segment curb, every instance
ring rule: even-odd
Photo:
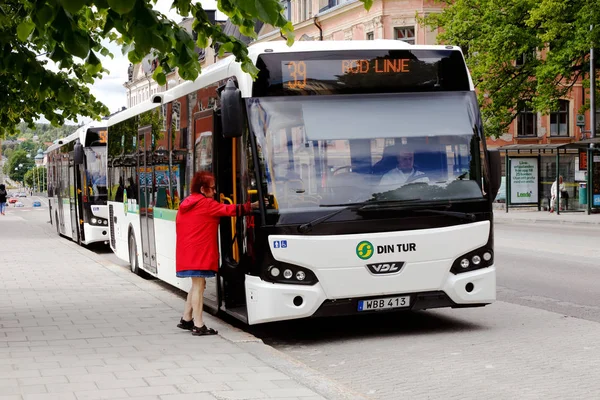
[[[555,225],[573,225],[578,226],[584,225],[588,227],[600,226],[600,221],[590,221],[582,220],[584,221],[562,220],[537,219],[535,218],[502,218],[494,217],[494,223],[497,224],[524,223],[542,224]]]
[[[228,342],[232,343],[245,352],[255,357],[267,365],[280,372],[329,400],[369,400],[370,398],[364,396],[327,377],[303,363],[276,349],[266,344],[259,338],[245,331],[231,325],[205,311],[205,318],[219,330],[219,336]],[[130,283],[148,292],[176,311],[174,315],[175,321],[182,305],[182,297],[177,293],[182,291],[159,280],[146,280],[133,274],[126,268],[106,259],[100,255],[65,238],[57,238],[65,245],[76,250],[92,261],[102,266]]]

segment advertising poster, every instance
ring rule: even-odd
[[[539,196],[538,189],[539,189],[538,160],[537,158],[510,158],[510,204],[537,204]]]
[[[600,207],[600,155],[594,154],[592,161],[592,207]]]

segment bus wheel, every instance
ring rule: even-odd
[[[128,243],[129,241],[129,259],[131,272],[140,275],[140,271],[139,266],[137,254],[137,247],[135,238],[134,234],[130,231]]]

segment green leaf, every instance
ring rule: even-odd
[[[22,42],[26,42],[29,38],[29,37],[35,28],[35,24],[33,23],[29,17],[28,18],[21,22],[17,27],[17,35],[18,37]]]
[[[118,13],[122,15],[131,12],[135,6],[136,2],[136,0],[107,0],[109,7]]]
[[[78,57],[82,59],[86,58],[90,50],[89,42],[89,38],[76,31],[66,30],[64,37],[64,42],[65,50],[69,53]]]
[[[268,23],[272,25],[276,25],[280,12],[281,6],[277,1],[271,0],[255,0],[255,5],[258,17],[263,21]]]
[[[66,54],[59,44],[55,45],[54,50],[50,53],[50,57],[49,58],[56,63],[60,62],[62,60],[66,57]]]
[[[49,23],[53,19],[54,15],[53,9],[46,4],[44,4],[41,8],[37,10],[36,15],[37,20],[40,26],[42,27]]]
[[[73,14],[77,13],[85,4],[87,0],[60,0],[61,5],[69,12]]]
[[[364,4],[365,9],[368,11],[369,11],[373,4],[373,0],[361,0]]]
[[[164,86],[166,83],[166,75],[162,72],[158,72],[157,74],[157,70],[155,70],[153,76],[154,80],[161,86]]]

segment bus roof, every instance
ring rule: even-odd
[[[453,50],[463,53],[459,46],[439,45],[413,45],[397,40],[363,40],[341,41],[296,41],[290,48],[284,40],[277,41],[256,43],[248,47],[248,56],[255,64],[260,54],[303,52],[333,51],[356,50]],[[250,76],[241,70],[241,64],[237,63],[234,56],[230,56],[204,68],[196,80],[184,82],[174,88],[161,94],[168,96],[162,99],[165,103],[194,92],[215,82],[236,76],[243,97],[251,97],[253,80]],[[133,112],[134,107],[128,117],[116,121],[119,122],[140,112]],[[474,89],[469,73],[469,86]]]
[[[102,119],[104,120],[98,121],[94,120],[76,129],[73,133],[66,137],[60,138],[45,151],[46,154],[65,145],[78,139],[80,140],[80,143],[85,144],[86,135],[89,129],[106,127],[106,119]]]

